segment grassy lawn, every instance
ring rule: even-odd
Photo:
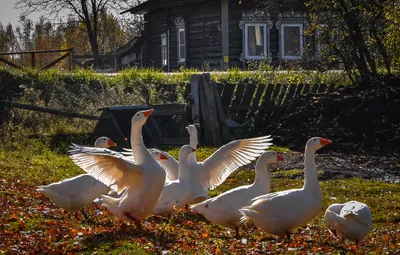
[[[400,254],[400,185],[359,179],[352,179],[328,181],[322,181],[321,186],[323,193],[323,211],[331,203],[357,200],[369,204],[373,215],[373,229],[366,239],[357,247],[351,242],[335,240],[331,237],[322,221],[323,212],[306,227],[294,230],[291,242],[283,241],[261,231],[249,223],[241,228],[242,238],[236,240],[234,231],[222,227],[210,225],[201,215],[180,211],[176,216],[170,217],[151,216],[144,223],[144,231],[137,232],[132,225],[122,229],[120,223],[103,207],[94,204],[87,207],[86,211],[91,219],[78,219],[53,205],[49,199],[34,190],[37,185],[46,184],[82,173],[63,152],[57,153],[39,142],[32,140],[21,143],[16,141],[10,145],[0,147],[0,206],[3,211],[0,215],[0,252],[13,254],[40,253],[98,254],[266,254],[320,254],[324,253],[343,254]],[[289,177],[303,173],[301,169],[279,170],[278,164],[271,173],[271,187],[273,192],[302,186],[302,179]],[[237,186],[252,183],[255,173],[247,168],[238,171],[231,175],[225,183],[211,192],[213,196]],[[207,157],[216,149],[210,148],[199,148],[198,153],[200,160]],[[177,155],[179,148],[173,148],[168,151],[173,155]],[[284,154],[290,152],[284,149],[276,148]]]

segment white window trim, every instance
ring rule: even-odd
[[[267,35],[267,29],[268,25],[265,23],[246,23],[245,26],[244,36],[245,42],[245,59],[248,60],[259,60],[266,59],[267,57],[268,47],[267,40],[268,42],[269,32]],[[251,26],[262,26],[263,28],[264,36],[263,41],[264,39],[264,55],[262,56],[250,56],[248,53],[248,27]]]
[[[304,44],[303,39],[304,38],[303,31],[303,24],[301,23],[282,23],[281,26],[281,36],[280,41],[281,57],[282,59],[293,60],[297,60],[302,58],[302,49],[304,48]],[[284,28],[286,27],[299,27],[300,29],[300,56],[297,56],[285,55],[284,42]]]
[[[168,40],[167,33],[162,33],[161,36],[161,60],[162,66],[167,66],[168,64]],[[166,49],[165,56],[163,56],[163,50],[164,46]],[[163,45],[163,36],[165,39],[165,45]],[[164,62],[165,60],[165,64]],[[163,58],[164,57],[166,58]]]
[[[178,54],[178,61],[181,63],[185,62],[186,58],[186,53],[187,55],[186,48],[186,39],[185,28],[180,28],[176,31],[178,31],[178,36],[177,40],[178,39],[177,43],[178,47],[177,46]],[[180,47],[183,46],[184,46],[185,50],[185,57],[182,58],[181,56]],[[182,30],[184,33],[184,42],[182,45],[180,42],[180,38],[181,40],[180,36]]]

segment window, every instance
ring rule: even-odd
[[[288,23],[290,24],[282,24],[281,27],[281,55],[282,59],[300,59],[301,57],[302,52],[303,48],[303,24],[292,24]]]
[[[167,39],[167,35],[168,34],[165,33],[161,34],[161,56],[162,66],[167,66],[168,62],[168,50]]]
[[[186,57],[185,40],[185,29],[183,28],[179,28],[178,31],[178,58],[179,62],[185,62]]]
[[[263,59],[268,56],[267,55],[267,25],[265,24],[259,23],[261,24],[245,24],[245,58],[247,59],[256,60]]]

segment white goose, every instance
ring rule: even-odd
[[[324,221],[327,226],[329,231],[336,237],[338,233],[343,237],[351,240],[356,242],[356,244],[367,236],[371,228],[372,224],[372,217],[371,212],[369,208],[366,204],[356,201],[351,201],[341,204],[333,204],[328,207],[325,213]]]
[[[189,145],[185,145],[180,149],[179,158],[179,179],[169,182],[165,184],[159,200],[153,212],[157,214],[172,214],[176,212],[174,207],[181,207],[185,205],[190,201],[194,194],[192,188],[192,184],[191,175],[189,171],[187,163],[189,155],[195,152],[195,149]],[[163,153],[156,154],[161,158],[163,155]],[[165,162],[169,160],[164,160]]]
[[[131,145],[135,162],[123,156],[106,149],[89,149],[74,150],[70,151],[72,160],[80,167],[94,177],[108,186],[113,187],[116,191],[121,192],[126,188],[119,198],[115,198],[105,195],[101,196],[102,203],[118,218],[125,221],[130,220],[134,222],[137,228],[141,228],[141,220],[148,216],[153,210],[160,196],[164,183],[166,174],[162,167],[155,161],[143,143],[142,134],[142,128],[153,109],[149,110],[137,112],[132,118],[131,125]]]
[[[251,200],[256,197],[270,192],[270,178],[267,169],[267,164],[284,160],[281,156],[274,151],[266,151],[258,159],[255,168],[256,174],[254,183],[250,185],[242,186],[233,189],[197,204],[191,206],[190,208],[202,214],[210,221],[216,224],[235,229],[237,238],[239,236],[240,219],[242,215],[238,210],[249,204]]]
[[[283,237],[286,235],[290,241],[290,231],[297,227],[306,225],[309,222],[321,211],[322,205],[322,198],[321,191],[317,176],[315,165],[315,151],[332,142],[323,138],[315,137],[308,140],[305,150],[305,169],[304,186],[300,189],[295,189],[271,193],[254,198],[250,206],[243,207],[240,211],[243,214],[242,221],[251,220],[259,227],[268,233]]]
[[[194,197],[190,203],[193,204],[203,201],[209,197],[208,190],[216,188],[224,182],[229,175],[240,167],[250,163],[253,159],[254,160],[268,148],[272,145],[270,136],[263,136],[260,137],[245,139],[231,141],[220,148],[205,160],[202,162],[192,161],[188,161],[189,167],[193,175],[193,181]]]
[[[152,154],[157,161],[161,164],[165,170],[167,175],[166,179],[166,183],[169,182],[173,181],[178,179],[178,172],[179,164],[177,160],[176,160],[170,155],[167,152],[156,149],[151,149]],[[194,125],[190,125],[186,127],[186,128],[189,134],[190,143],[189,143],[192,148],[197,149],[198,139],[197,130],[195,126]],[[196,152],[194,152],[189,155],[188,160],[189,164],[193,164],[197,163]],[[170,160],[167,160],[159,161],[159,153],[161,153]]]
[[[96,198],[103,194],[107,194],[109,187],[98,181],[89,174],[83,174],[47,185],[38,186],[37,191],[42,193],[53,201],[57,206],[62,208],[67,211],[74,212],[81,210],[82,214],[87,218],[87,216],[84,212],[83,209],[85,205],[91,203]],[[94,146],[98,148],[106,148],[116,146],[116,144],[110,139],[106,137],[100,137],[95,142]]]
[[[196,150],[197,149],[198,141],[198,134],[195,125],[188,125],[186,128],[189,134],[190,146]],[[194,153],[189,154],[188,159],[188,164],[192,165],[197,163],[197,161],[196,152],[192,152]]]

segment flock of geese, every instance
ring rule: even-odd
[[[107,137],[99,137],[92,148],[72,144],[69,154],[74,163],[87,173],[45,186],[38,186],[37,190],[43,193],[59,207],[72,212],[83,211],[85,205],[94,202],[103,205],[116,217],[124,221],[132,221],[138,229],[142,228],[141,221],[151,214],[170,215],[176,213],[177,209],[183,207],[196,211],[213,223],[234,229],[238,237],[240,224],[249,220],[266,232],[290,240],[290,232],[297,227],[304,226],[319,214],[322,208],[322,196],[315,165],[315,151],[332,142],[327,139],[315,137],[308,140],[305,147],[305,169],[304,186],[300,189],[294,189],[270,193],[270,179],[267,169],[269,163],[282,161],[283,157],[274,151],[265,151],[272,145],[270,136],[266,136],[232,141],[223,146],[202,162],[197,162],[196,151],[198,141],[196,128],[192,125],[187,127],[190,137],[190,144],[181,147],[178,161],[167,153],[157,149],[146,149],[142,137],[142,128],[153,110],[139,111],[132,117],[130,142],[132,149],[124,149],[123,153],[107,149],[117,145]],[[324,220],[330,233],[336,237],[338,235],[357,242],[365,238],[371,228],[372,218],[369,207],[363,203],[351,201],[343,204],[333,204],[326,209]],[[256,176],[253,184],[237,187],[210,199],[208,191],[222,184],[231,173],[257,158],[255,169]]]

